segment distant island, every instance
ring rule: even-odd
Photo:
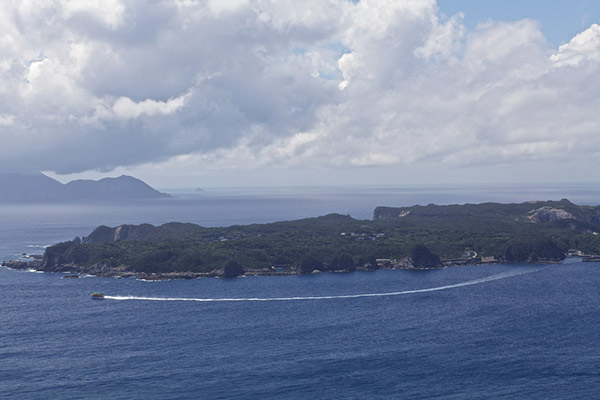
[[[158,227],[148,224],[112,227],[100,226],[84,238],[57,244],[46,249],[43,258],[29,262],[9,261],[2,264],[11,268],[29,268],[49,272],[66,272],[118,277],[137,277],[145,279],[185,279],[210,276],[231,277],[242,275],[280,275],[379,269],[386,268],[425,269],[456,265],[507,262],[547,263],[560,261],[567,255],[600,254],[600,206],[578,206],[564,199],[560,201],[531,202],[518,204],[491,203],[440,206],[436,205],[404,207],[376,207],[372,220],[357,220],[345,215],[335,214],[293,221],[214,228],[206,228],[194,224],[170,223]]]
[[[172,197],[168,194],[159,192],[139,179],[125,175],[114,178],[105,178],[97,181],[91,180],[75,180],[64,184],[41,173],[27,174],[5,174],[0,174],[0,203],[31,202],[53,202],[84,201],[112,201],[167,198]]]

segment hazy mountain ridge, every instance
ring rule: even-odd
[[[125,175],[115,178],[105,178],[97,181],[91,180],[77,180],[64,184],[41,173],[33,174],[0,174],[0,202],[6,203],[13,202],[34,202],[79,201],[101,201],[147,199],[167,198],[172,196],[165,193],[161,193],[139,179]]]

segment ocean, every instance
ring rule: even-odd
[[[458,267],[429,271],[380,271],[276,277],[249,277],[227,280],[210,278],[187,281],[145,282],[132,279],[97,278],[62,279],[63,274],[46,274],[0,268],[0,399],[80,399],[103,398],[134,399],[432,399],[513,398],[546,399],[598,398],[600,394],[600,264],[570,259],[559,265],[528,265],[522,264]],[[574,186],[559,188],[394,188],[218,190],[195,193],[179,192],[179,199],[131,204],[0,205],[0,260],[19,258],[24,253],[41,253],[45,245],[87,234],[99,224],[187,222],[219,226],[301,218],[336,212],[367,220],[376,205],[405,206],[414,204],[541,200],[567,198],[578,204],[600,204],[600,196],[587,188]],[[99,301],[88,298],[93,291],[104,291],[108,299]]]

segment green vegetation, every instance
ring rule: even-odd
[[[323,263],[319,260],[310,255],[306,255],[301,258],[297,266],[297,270],[302,274],[309,274],[316,270],[320,270],[324,269]]]
[[[409,256],[415,268],[432,268],[440,265],[441,263],[440,257],[436,254],[432,253],[427,247],[421,244],[419,244],[412,247],[409,252]]]
[[[377,268],[376,258],[412,260],[413,267],[432,267],[440,264],[440,259],[460,259],[466,249],[476,251],[479,257],[493,257],[500,261],[520,261],[559,260],[568,249],[575,248],[589,254],[600,254],[600,207],[577,206],[564,199],[558,202],[545,202],[514,204],[497,204],[493,203],[444,206],[429,205],[400,208],[377,207],[372,221],[363,221],[336,214],[303,220],[218,228],[205,228],[191,224],[172,223],[156,227],[147,224],[114,228],[100,227],[81,242],[76,241],[61,243],[47,248],[44,263],[47,267],[70,264],[86,267],[102,265],[110,269],[148,273],[225,271],[226,275],[236,276],[245,271],[270,271],[272,266],[279,266],[302,273],[310,273],[316,270],[352,270],[356,268]]]
[[[225,265],[223,275],[224,278],[234,278],[236,277],[244,274],[244,269],[242,265],[236,261],[230,261]]]

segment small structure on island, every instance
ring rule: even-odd
[[[465,249],[462,256],[463,259],[472,259],[477,257],[478,256],[477,252],[471,249]]]
[[[272,265],[270,270],[276,273],[287,273],[291,271],[292,269],[292,265],[288,264],[279,264],[275,265]]]

